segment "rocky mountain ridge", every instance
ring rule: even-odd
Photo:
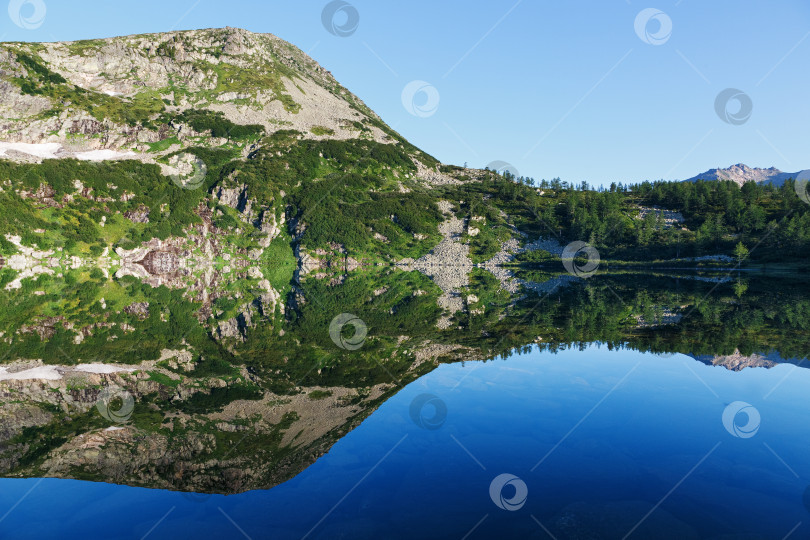
[[[772,184],[778,186],[783,184],[789,179],[796,179],[801,172],[791,173],[787,173],[773,167],[767,168],[753,168],[741,163],[739,163],[726,168],[714,168],[684,181],[693,182],[699,180],[729,180],[741,185],[747,182],[755,182],[759,184]]]
[[[207,141],[187,122],[175,120],[186,111],[209,111],[236,125],[260,125],[268,134],[281,129],[294,129],[318,138],[346,139],[359,136],[391,142],[387,127],[359,98],[340,85],[330,73],[297,48],[270,34],[258,34],[235,28],[224,28],[128,36],[73,42],[0,44],[0,126],[3,143],[58,144],[63,147],[55,157],[68,157],[85,152],[104,150],[127,153],[126,158],[152,162],[173,150],[202,142],[215,147],[227,142],[227,137],[215,137]],[[7,159],[40,158],[42,148],[18,147],[0,150]],[[162,115],[170,122],[155,121]]]

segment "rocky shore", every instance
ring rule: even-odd
[[[439,230],[443,237],[439,244],[429,253],[417,260],[405,259],[397,263],[398,268],[408,271],[418,271],[431,278],[443,292],[436,302],[445,312],[436,325],[441,329],[450,328],[453,315],[465,309],[465,303],[461,290],[469,285],[469,274],[476,266],[485,269],[499,280],[501,288],[512,294],[517,294],[524,288],[540,294],[546,294],[579,278],[572,276],[560,276],[541,283],[529,282],[515,277],[514,273],[505,265],[514,261],[517,254],[532,251],[543,250],[553,255],[560,256],[565,248],[554,240],[542,238],[522,245],[518,238],[522,236],[520,232],[513,228],[515,236],[503,242],[499,251],[491,258],[482,264],[475,265],[470,258],[470,249],[467,243],[462,242],[462,235],[472,230],[467,220],[456,217],[452,211],[452,205],[447,201],[439,201],[439,208],[447,218],[439,225]]]

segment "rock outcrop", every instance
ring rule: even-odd
[[[362,101],[340,85],[330,73],[293,45],[269,34],[258,34],[235,28],[226,28],[139,35],[77,42],[0,44],[0,128],[5,142],[0,142],[0,156],[19,161],[38,161],[44,158],[74,157],[92,159],[128,158],[154,163],[155,158],[198,143],[193,139],[202,135],[187,124],[175,124],[157,120],[164,113],[178,114],[189,109],[215,111],[237,125],[262,125],[269,134],[281,128],[296,130],[316,138],[348,139],[363,134],[383,143],[392,140],[379,126],[381,121]],[[30,92],[20,85],[21,80],[37,81],[36,76],[47,76],[50,85],[59,85],[64,94],[77,93],[105,107],[88,106],[86,100],[49,97],[47,92]],[[156,150],[152,144],[171,139],[175,143]],[[18,144],[4,148],[1,144]]]

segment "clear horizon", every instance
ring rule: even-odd
[[[810,166],[806,153],[810,105],[802,92],[810,80],[806,67],[810,52],[810,5],[797,0],[786,0],[774,5],[740,4],[724,0],[708,5],[687,0],[663,0],[653,8],[629,0],[547,6],[524,0],[473,6],[452,1],[438,6],[420,0],[406,5],[384,5],[362,0],[340,3],[317,1],[291,3],[242,1],[224,5],[206,0],[167,3],[88,0],[67,5],[39,0],[13,0],[0,27],[0,41],[62,41],[179,30],[229,26],[278,35],[308,53],[406,138],[444,162],[483,168],[494,161],[508,162],[523,176],[604,185],[660,179],[676,180],[739,163],[793,173]]]

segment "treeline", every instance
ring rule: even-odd
[[[545,297],[531,294],[511,305],[509,315],[504,318],[496,306],[488,306],[485,312],[475,316],[465,315],[459,317],[460,330],[454,337],[461,344],[482,349],[489,357],[506,356],[535,344],[538,335],[543,337],[540,347],[553,351],[571,348],[583,348],[595,342],[614,348],[628,348],[659,353],[676,352],[699,355],[729,355],[738,350],[743,355],[776,351],[785,359],[800,360],[807,355],[807,341],[810,330],[810,289],[794,279],[764,277],[748,278],[744,275],[725,283],[704,282],[685,276],[640,273],[610,274],[600,272],[586,282],[561,288]]]
[[[794,183],[791,179],[781,186],[764,185],[748,182],[741,186],[729,181],[667,182],[646,183],[631,187],[630,193],[641,200],[647,200],[656,205],[681,211],[689,228],[695,231],[699,245],[703,247],[726,248],[737,240],[756,248],[750,255],[754,258],[778,260],[786,256],[797,258],[806,258],[810,244],[810,205],[799,198]]]
[[[556,179],[537,183],[535,179],[494,174],[481,184],[469,184],[462,189],[470,201],[467,206],[480,214],[486,197],[513,217],[518,226],[540,236],[557,238],[560,242],[579,240],[586,241],[597,247],[603,255],[625,260],[663,259],[732,253],[740,243],[750,252],[749,259],[761,261],[805,260],[810,246],[810,206],[798,197],[792,180],[781,186],[761,185],[750,182],[740,186],[732,181],[650,182],[627,186],[613,184],[607,189],[594,190],[586,183],[575,186]],[[683,219],[673,214],[665,215],[665,211],[680,213]]]

